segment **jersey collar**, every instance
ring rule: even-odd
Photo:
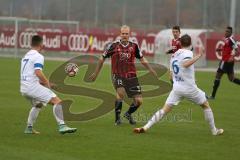
[[[129,44],[129,40],[125,46],[121,41],[120,39],[120,43],[123,47],[127,47]]]

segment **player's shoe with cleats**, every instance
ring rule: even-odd
[[[116,120],[115,121],[115,125],[117,126],[122,124],[122,122],[120,118]]]
[[[59,133],[63,134],[68,133],[73,133],[77,131],[77,128],[71,128],[64,124],[60,125],[59,126]]]
[[[143,133],[147,132],[143,129],[145,128],[134,128],[133,132],[138,134]]]
[[[216,136],[221,135],[223,134],[224,130],[222,129],[217,129],[214,131],[212,131],[212,135]]]
[[[28,126],[28,128],[27,126],[24,132],[26,134],[40,134],[40,132],[39,132],[35,130],[34,130],[32,126]]]
[[[136,123],[136,122],[131,115],[127,112],[124,114],[124,117],[128,120],[131,125],[135,125]]]

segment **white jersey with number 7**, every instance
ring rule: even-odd
[[[35,71],[37,69],[38,69],[42,70],[43,68],[44,62],[44,58],[38,51],[34,50],[30,50],[30,51],[26,53],[24,57],[22,58],[21,63],[20,80],[20,92],[25,93],[32,89],[35,85],[39,85],[39,78],[36,76]]]

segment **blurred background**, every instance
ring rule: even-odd
[[[101,53],[106,43],[115,39],[119,33],[119,29],[122,24],[128,24],[132,29],[132,37],[137,41],[148,58],[152,61],[167,64],[168,57],[163,52],[170,47],[170,43],[172,36],[169,30],[174,25],[179,25],[183,29],[182,33],[191,33],[194,37],[194,47],[196,52],[202,46],[206,52],[202,60],[197,66],[207,67],[211,64],[215,65],[217,63],[209,63],[218,60],[221,55],[216,55],[215,48],[222,44],[220,41],[223,37],[225,28],[229,25],[233,27],[236,39],[239,40],[240,28],[240,2],[236,0],[0,0],[0,24],[1,38],[0,44],[1,50],[0,54],[3,56],[11,56],[18,57],[22,55],[29,46],[28,42],[31,35],[37,33],[45,36],[45,48],[49,57],[55,57],[57,51],[57,57],[71,57],[80,54]]]
[[[58,20],[79,21],[82,27],[93,28],[91,27],[109,28],[118,27],[122,24],[129,24],[130,26],[148,31],[168,28],[174,25],[178,24],[182,27],[201,28],[211,28],[222,32],[224,28],[229,23],[230,19],[231,0],[146,0],[72,0],[0,0],[1,3],[0,8],[0,16],[23,17],[33,19],[45,19]],[[235,14],[236,20],[235,28],[236,33],[240,33],[240,10],[238,9]],[[240,2],[235,2],[235,7],[240,8]]]

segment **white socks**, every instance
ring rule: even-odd
[[[59,125],[64,124],[65,124],[64,119],[63,121],[63,116],[62,105],[61,104],[57,104],[53,106],[53,113],[55,117],[57,122]],[[41,109],[42,108],[32,107],[29,113],[28,119],[27,122],[27,126],[33,126],[33,125],[35,122]]]
[[[151,127],[153,125],[163,118],[163,117],[165,114],[164,110],[162,109],[158,111],[157,111],[148,122],[144,127],[143,127],[145,131]]]
[[[210,128],[212,132],[212,133],[217,131],[216,130],[214,119],[213,113],[211,109],[212,108],[208,108],[203,110],[204,112],[205,119],[209,124]]]
[[[55,104],[53,107],[53,113],[55,117],[58,124],[60,125],[65,124],[63,116],[62,105],[60,104]]]
[[[210,107],[208,108],[207,108],[203,110],[205,118],[206,121],[208,122],[212,133],[215,133],[217,130],[215,126],[214,118],[213,113]],[[162,109],[158,111],[157,111],[148,122],[144,127],[143,127],[145,131],[149,129],[152,126],[159,121],[164,117],[165,113],[163,109]]]
[[[27,124],[29,126],[33,126],[33,125],[35,122],[41,109],[42,108],[32,107],[29,113]]]

